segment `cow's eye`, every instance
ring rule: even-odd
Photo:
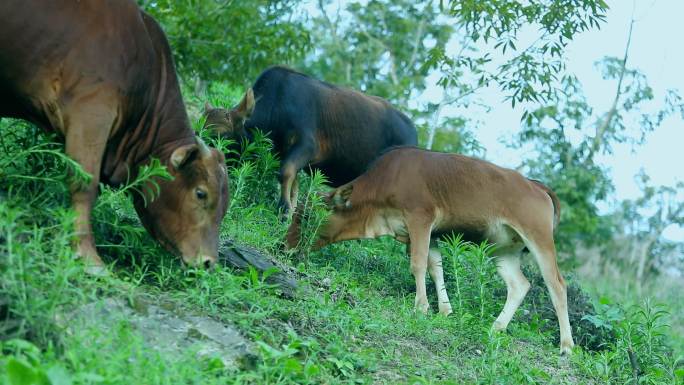
[[[201,200],[205,200],[207,197],[207,192],[203,190],[198,188],[195,192],[196,192],[196,197]]]

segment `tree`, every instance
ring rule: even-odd
[[[625,268],[632,269],[639,291],[650,271],[662,272],[678,261],[666,260],[669,255],[679,252],[680,257],[684,257],[684,240],[678,243],[663,238],[664,231],[671,225],[684,226],[684,181],[674,186],[666,186],[654,187],[649,184],[649,177],[642,172],[637,178],[643,195],[636,199],[623,201],[614,215],[617,225],[624,232],[624,236],[616,238],[609,246],[615,250],[619,250],[616,256],[621,259]]]
[[[576,34],[599,26],[605,19],[606,3],[602,0],[568,0],[556,1],[534,0],[522,2],[514,0],[481,1],[477,0],[449,0],[447,4],[440,0],[440,8],[455,21],[459,32],[461,49],[454,55],[438,45],[432,49],[429,65],[440,70],[443,74],[440,84],[454,92],[449,103],[457,103],[480,88],[496,84],[506,93],[513,106],[519,102],[543,102],[554,98],[559,75],[565,71],[564,49]],[[524,46],[518,47],[522,36],[533,28],[537,28],[534,38]],[[492,54],[498,52],[503,60],[492,60]]]
[[[354,1],[347,4],[345,8],[332,9],[330,1],[318,0],[317,4],[319,15],[313,18],[312,33],[316,48],[303,64],[313,74],[334,83],[346,85],[388,99],[404,106],[411,97],[424,89],[429,71],[423,66],[431,46],[445,46],[453,30],[448,24],[438,19],[438,11],[432,2],[403,0],[372,0],[365,2]]]
[[[293,13],[299,0],[256,0],[252,1],[206,0],[175,1],[169,0],[139,0],[140,5],[161,23],[170,41],[175,60],[181,74],[207,81],[225,81],[235,84],[243,84],[247,81],[251,81],[268,66],[280,63],[292,63],[303,55],[310,47],[310,37],[303,18]]]

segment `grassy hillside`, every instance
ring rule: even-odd
[[[490,333],[490,326],[503,305],[506,292],[483,245],[465,245],[455,241],[443,245],[446,279],[455,313],[450,316],[416,314],[413,309],[414,287],[404,246],[389,239],[338,244],[310,253],[306,240],[297,252],[284,252],[281,243],[288,225],[276,216],[276,159],[270,155],[265,139],[249,145],[231,165],[231,207],[222,227],[222,237],[257,248],[292,267],[309,292],[289,300],[252,271],[244,273],[221,267],[209,272],[182,269],[178,260],[160,249],[141,228],[125,190],[102,188],[94,220],[99,249],[113,274],[99,279],[86,275],[71,251],[73,214],[68,210],[67,180],[80,174],[78,168],[62,155],[56,139],[26,124],[3,119],[0,128],[0,384],[388,384],[600,384],[615,383],[684,384],[681,350],[672,350],[669,312],[676,312],[681,321],[682,306],[611,302],[609,292],[600,292],[603,298],[595,303],[578,288],[577,279],[568,273],[573,330],[579,346],[571,357],[558,356],[558,328],[548,297],[534,266],[525,266],[534,287],[505,334]],[[172,313],[202,315],[238,329],[251,343],[251,352],[234,366],[226,366],[220,357],[201,355],[193,348],[173,352],[158,350],[144,342],[146,337],[130,322],[72,317],[83,305],[102,302],[115,297],[137,309],[141,297],[172,304]],[[321,176],[303,178],[301,198],[312,209],[305,226],[316,228],[324,213],[313,193],[321,189]],[[216,87],[211,102],[220,105],[231,105],[239,95]],[[191,113],[200,104],[198,98],[190,96]],[[432,310],[436,309],[433,286],[429,286]],[[224,149],[228,143],[213,143]]]

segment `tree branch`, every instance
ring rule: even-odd
[[[420,20],[416,33],[414,41],[413,49],[407,68],[413,68],[417,59],[418,50],[421,42],[423,38],[426,22],[425,15],[422,16]]]
[[[627,42],[624,53],[615,96],[612,105],[601,124],[597,126],[595,135],[592,141],[589,152],[584,163],[588,163],[599,149],[603,140],[603,137],[610,126],[610,125],[617,113],[617,108],[622,92],[622,86],[626,69],[626,65],[628,58],[631,42],[634,22],[635,24],[634,13],[632,16],[629,29]]]

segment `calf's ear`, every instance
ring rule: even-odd
[[[204,110],[205,114],[206,114],[213,110],[215,108],[207,101],[205,101],[204,108]]]
[[[353,189],[353,185],[349,185],[343,186],[335,190],[331,198],[331,204],[332,208],[338,210],[347,209],[351,208],[350,197],[352,193]]]
[[[240,117],[245,119],[251,116],[254,110],[255,106],[255,102],[254,93],[251,87],[246,92],[241,101],[236,108],[237,113]]]
[[[174,169],[179,170],[186,165],[196,158],[199,153],[200,148],[198,144],[194,143],[178,147],[172,153],[170,158],[170,162]]]

